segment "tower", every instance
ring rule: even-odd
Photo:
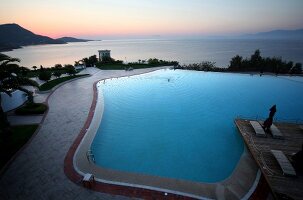
[[[98,50],[99,54],[99,59],[100,63],[102,61],[107,61],[111,58],[110,54],[110,50]]]

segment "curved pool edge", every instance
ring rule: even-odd
[[[65,174],[74,182],[79,183],[85,173],[93,173],[98,183],[91,189],[98,191],[114,194],[136,197],[164,197],[166,192],[170,196],[172,195],[178,198],[182,197],[202,199],[213,198],[218,198],[223,195],[226,197],[236,197],[237,199],[246,198],[247,194],[251,193],[252,188],[258,181],[258,169],[254,161],[245,148],[237,165],[231,175],[226,179],[220,182],[214,183],[200,183],[173,179],[118,171],[114,170],[105,169],[97,166],[93,163],[89,162],[86,157],[86,153],[90,148],[91,143],[95,135],[102,117],[104,104],[102,103],[96,104],[103,101],[103,95],[98,93],[97,88],[97,84],[104,79],[95,82],[93,88],[94,94],[88,117],[80,133],[71,147],[65,159],[64,166]]]

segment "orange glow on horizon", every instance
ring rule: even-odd
[[[303,27],[303,14],[300,8],[303,8],[303,1],[293,0],[286,1],[282,0],[269,0],[262,3],[262,8],[259,1],[253,1],[233,0],[229,1],[213,0],[205,0],[201,1],[197,0],[179,1],[168,0],[164,1],[158,0],[143,0],[139,1],[135,0],[90,1],[80,0],[57,0],[47,1],[29,0],[25,1],[15,0],[2,0],[1,7],[7,9],[2,9],[0,13],[0,23],[16,23],[29,30],[37,34],[48,36],[54,38],[65,36],[93,36],[114,35],[171,35],[194,34],[196,35],[227,34],[265,31],[275,29],[298,29]]]

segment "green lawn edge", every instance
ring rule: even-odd
[[[40,114],[44,114],[48,108],[49,107],[45,104],[41,103],[26,103],[24,106],[20,107],[15,110],[15,114],[19,115],[23,115]]]
[[[90,74],[80,74],[82,75],[77,75],[64,77],[55,79],[47,82],[41,85],[39,88],[40,91],[45,91],[50,90],[54,87],[66,81],[76,78],[86,76]]]
[[[12,133],[9,137],[5,143],[3,139],[1,139],[1,146],[6,149],[4,149],[0,151],[0,158],[1,156],[0,163],[0,169],[2,169],[13,156],[24,146],[33,135],[37,129],[39,125],[38,124],[35,124],[31,125],[23,125],[13,126],[11,127]]]

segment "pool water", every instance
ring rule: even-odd
[[[211,183],[221,181],[229,177],[235,168],[244,150],[244,143],[234,124],[234,120],[238,115],[253,117],[267,117],[269,108],[274,104],[278,105],[276,117],[286,119],[303,119],[303,77],[282,77],[224,73],[202,72],[175,70],[160,70],[147,74],[109,80],[99,83],[99,90],[104,94],[104,111],[101,123],[91,147],[96,159],[96,164],[102,167],[117,170],[199,182]]]

